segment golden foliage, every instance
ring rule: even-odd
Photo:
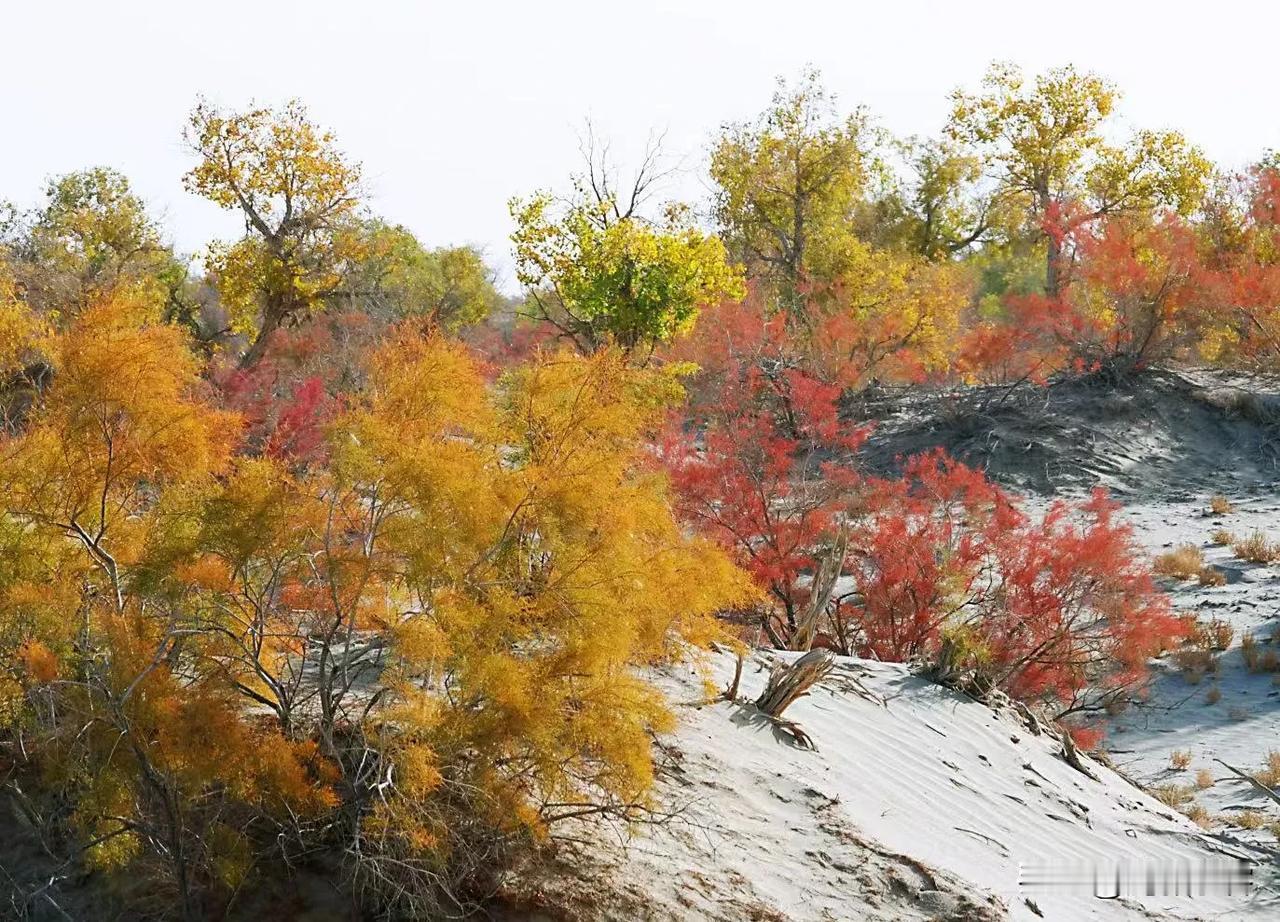
[[[574,803],[626,810],[643,803],[653,776],[649,734],[672,725],[666,701],[641,671],[720,633],[713,615],[755,597],[749,582],[714,545],[687,535],[673,518],[664,480],[646,447],[682,390],[675,370],[632,367],[619,352],[544,354],[491,386],[464,347],[437,337],[399,331],[368,359],[367,385],[330,425],[328,462],[297,470],[274,458],[235,457],[240,423],[206,401],[195,361],[176,329],[153,324],[133,300],[114,298],[90,306],[47,340],[54,376],[19,432],[0,443],[0,654],[0,722],[27,719],[48,786],[74,805],[73,822],[93,866],[115,872],[159,857],[188,905],[197,886],[235,888],[254,862],[250,817],[303,819],[335,810],[341,793],[381,784],[377,801],[355,798],[338,817],[375,853],[440,867],[458,846],[460,829],[490,829],[498,836],[541,834]],[[45,719],[64,710],[81,715],[71,721]]]

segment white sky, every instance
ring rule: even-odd
[[[1273,101],[1280,4],[1268,1],[1110,0],[1051,4],[1025,0],[827,0],[666,0],[627,4],[605,0],[450,1],[220,0],[198,4],[180,0],[7,0],[0,19],[0,199],[34,205],[46,176],[92,165],[111,165],[127,174],[183,250],[198,251],[210,238],[238,233],[236,218],[182,191],[179,179],[192,161],[179,140],[184,118],[199,93],[230,107],[302,97],[316,120],[335,131],[344,150],[363,163],[374,211],[408,226],[428,244],[473,243],[481,246],[511,286],[506,200],[541,187],[560,188],[578,164],[577,135],[588,115],[624,161],[654,129],[667,131],[667,147],[690,167],[673,193],[695,201],[706,195],[701,170],[712,133],[721,122],[751,117],[768,103],[777,74],[793,76],[808,62],[818,66],[843,105],[867,104],[883,126],[899,134],[936,133],[945,118],[948,93],[960,83],[974,88],[991,59],[1013,60],[1032,71],[1069,62],[1112,78],[1125,93],[1120,112],[1133,127],[1179,128],[1217,160],[1235,167],[1280,144],[1280,124]]]

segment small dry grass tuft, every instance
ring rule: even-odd
[[[1210,706],[1217,704],[1221,700],[1222,694],[1220,689],[1217,685],[1213,685],[1206,694],[1205,703]]]
[[[1252,672],[1256,672],[1259,660],[1260,654],[1256,640],[1251,632],[1246,632],[1241,638],[1241,652],[1242,658],[1247,668]]]
[[[1250,672],[1257,673],[1275,673],[1280,671],[1280,655],[1273,649],[1262,649],[1254,636],[1250,633],[1242,636],[1241,647],[1242,659]]]
[[[1230,514],[1233,510],[1232,504],[1226,496],[1222,494],[1215,494],[1210,499],[1209,504],[1209,508],[1212,513],[1216,515],[1225,515]]]
[[[1213,786],[1215,781],[1212,771],[1206,768],[1201,768],[1196,772],[1195,779],[1195,784],[1198,789],[1202,790],[1207,789]]]
[[[1189,767],[1192,760],[1192,753],[1187,750],[1174,750],[1171,754],[1170,761],[1172,770],[1182,771]]]
[[[1262,531],[1254,531],[1248,536],[1233,543],[1232,548],[1236,556],[1248,562],[1258,564],[1268,564],[1280,558],[1280,545],[1273,543]]]
[[[1194,791],[1192,787],[1185,785],[1181,785],[1171,784],[1158,785],[1150,789],[1148,793],[1167,806],[1178,808],[1192,801],[1194,797]]]
[[[1254,779],[1269,788],[1275,788],[1280,785],[1280,751],[1272,750],[1267,753],[1265,767],[1253,775]]]
[[[1206,808],[1202,805],[1198,803],[1193,803],[1181,811],[1186,817],[1194,822],[1202,828],[1207,829],[1211,828],[1213,824],[1213,819]]]
[[[1230,817],[1230,822],[1239,827],[1250,830],[1261,828],[1266,822],[1266,816],[1261,812],[1254,810],[1245,810]]]
[[[1221,619],[1215,619],[1205,622],[1195,621],[1184,642],[1185,646],[1200,648],[1213,651],[1222,651],[1228,648],[1234,638],[1234,629],[1230,623]]]
[[[1200,585],[1207,587],[1221,586],[1227,583],[1226,575],[1215,567],[1208,565],[1200,570],[1197,578]]]
[[[1276,820],[1271,822],[1268,827],[1270,832],[1278,839],[1280,839],[1280,820]]]
[[[1210,540],[1212,544],[1220,546],[1229,546],[1235,544],[1237,540],[1236,535],[1227,529],[1218,529],[1210,534]]]
[[[1191,684],[1198,684],[1206,674],[1216,674],[1219,667],[1217,656],[1211,650],[1199,646],[1184,648],[1175,652],[1173,656],[1174,662],[1184,679]]]
[[[1203,554],[1199,548],[1190,544],[1177,545],[1174,550],[1156,557],[1153,564],[1153,569],[1157,574],[1183,580],[1196,578],[1205,566]]]

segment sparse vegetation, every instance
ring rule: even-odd
[[[1206,768],[1202,768],[1196,771],[1195,780],[1195,784],[1198,789],[1203,790],[1207,789],[1213,786],[1215,781],[1212,771]]]
[[[1215,494],[1210,498],[1209,507],[1212,514],[1217,515],[1225,515],[1230,514],[1233,510],[1232,504],[1226,496],[1222,494]]]
[[[1205,566],[1199,571],[1198,578],[1198,582],[1201,586],[1208,587],[1213,587],[1225,585],[1227,581],[1226,575],[1220,570],[1212,566]]]
[[[1266,757],[1264,767],[1253,776],[1259,783],[1273,789],[1280,785],[1280,751],[1270,750]]]
[[[1241,638],[1241,653],[1242,659],[1249,671],[1257,671],[1257,665],[1260,654],[1256,640],[1251,632],[1246,632]]]
[[[1186,647],[1197,647],[1216,652],[1224,651],[1230,646],[1235,634],[1234,627],[1227,621],[1220,619],[1215,619],[1208,621],[1198,621],[1191,619],[1189,628],[1184,643]]]
[[[1248,562],[1258,564],[1268,564],[1280,558],[1280,546],[1270,540],[1264,532],[1256,530],[1247,536],[1234,542],[1232,546],[1233,551],[1237,557]]]
[[[1227,814],[1228,820],[1232,825],[1248,830],[1253,830],[1261,828],[1267,821],[1266,815],[1259,811],[1253,810],[1245,810],[1232,814]]]
[[[1218,529],[1211,533],[1210,542],[1217,546],[1230,546],[1237,542],[1237,536],[1232,532],[1226,529]]]
[[[1280,670],[1280,656],[1275,649],[1263,649],[1259,644],[1252,633],[1247,633],[1241,639],[1241,651],[1242,659],[1247,669],[1253,673],[1274,673]]]
[[[1221,699],[1222,695],[1221,690],[1218,685],[1214,684],[1207,692],[1205,698],[1205,704],[1209,706],[1216,705]]]
[[[1213,824],[1213,820],[1208,810],[1201,804],[1193,802],[1181,811],[1186,817],[1205,829],[1211,828]]]
[[[1177,809],[1191,802],[1194,798],[1195,789],[1190,786],[1171,783],[1153,786],[1148,793],[1167,806]]]
[[[1174,750],[1171,755],[1170,760],[1171,768],[1176,771],[1181,771],[1186,769],[1190,765],[1192,758],[1191,752],[1187,750]]]
[[[1205,568],[1203,552],[1196,546],[1189,544],[1182,544],[1171,551],[1156,557],[1152,568],[1157,574],[1181,580],[1193,579],[1199,576]]]
[[[1218,669],[1218,658],[1212,651],[1201,647],[1190,647],[1176,651],[1173,656],[1176,665],[1183,678],[1190,684],[1199,684],[1207,674],[1216,674]]]

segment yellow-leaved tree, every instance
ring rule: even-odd
[[[147,306],[122,297],[94,304],[40,344],[53,371],[24,420],[0,444],[0,742],[32,779],[33,812],[49,811],[89,865],[109,873],[133,905],[167,907],[189,920],[220,912],[256,866],[267,876],[281,848],[297,855],[342,848],[373,910],[414,915],[466,897],[467,884],[511,844],[536,838],[564,818],[595,810],[630,815],[648,805],[651,732],[671,724],[665,701],[643,672],[716,633],[714,613],[746,602],[754,590],[719,549],[681,531],[646,445],[682,387],[670,371],[635,368],[616,350],[543,355],[491,385],[465,347],[436,336],[401,330],[369,357],[364,384],[330,425],[325,459],[298,471],[275,459],[237,455],[240,420],[212,406],[180,330],[155,323]]]
[[[19,428],[0,442],[0,536],[6,559],[0,570],[0,643],[6,668],[0,686],[5,725],[26,737],[17,761],[39,777],[63,833],[73,836],[87,865],[113,871],[135,864],[165,870],[147,897],[189,919],[205,918],[201,894],[213,882],[233,888],[251,863],[242,824],[275,815],[305,814],[327,800],[307,769],[308,748],[257,728],[222,670],[208,668],[198,646],[204,626],[155,590],[145,562],[149,534],[164,530],[164,498],[207,489],[227,466],[240,423],[203,401],[197,363],[177,328],[154,323],[151,303],[121,294],[90,306],[45,344],[52,375]]]
[[[589,137],[585,151],[587,172],[573,179],[574,194],[565,202],[543,191],[525,200],[513,199],[509,206],[517,228],[511,237],[515,247],[516,271],[534,318],[552,324],[581,351],[589,352],[611,343],[632,354],[649,351],[691,331],[702,308],[742,297],[744,290],[740,272],[730,265],[722,240],[699,229],[688,206],[671,202],[655,212],[647,207],[664,172],[659,166],[660,149],[651,146],[629,186],[620,184],[604,153],[597,153]]]
[[[339,288],[351,266],[362,258],[367,247],[358,221],[361,202],[360,169],[337,149],[334,137],[311,121],[303,105],[295,100],[278,110],[259,108],[229,113],[201,101],[190,116],[185,140],[201,160],[183,179],[187,189],[226,209],[242,213],[247,231],[239,241],[212,246],[208,263],[235,330],[251,340],[241,364],[248,367],[260,360],[274,331],[315,311]]]
[[[359,537],[343,565],[384,575],[353,623],[382,623],[389,645],[378,689],[388,707],[367,721],[400,796],[373,802],[358,831],[367,880],[412,900],[441,869],[441,859],[452,855],[459,872],[478,856],[466,847],[475,827],[534,833],[581,811],[639,808],[652,779],[649,732],[670,724],[665,701],[637,669],[681,656],[681,642],[703,640],[715,631],[711,615],[748,599],[752,589],[715,547],[684,534],[673,519],[664,483],[643,445],[681,389],[669,372],[631,368],[618,351],[548,354],[509,374],[486,400],[480,371],[458,345],[406,334],[375,355],[365,398],[335,425],[333,474],[341,532]],[[382,764],[367,766],[368,783],[389,772]]]
[[[947,135],[997,167],[1002,196],[1024,202],[1032,222],[1027,231],[1044,246],[1046,295],[1056,299],[1064,285],[1063,235],[1072,229],[1107,217],[1164,207],[1186,215],[1198,207],[1205,195],[1212,167],[1202,153],[1178,132],[1137,131],[1122,146],[1108,143],[1105,123],[1113,115],[1119,94],[1110,81],[1069,66],[1050,70],[1030,81],[1013,65],[996,63],[987,71],[980,94],[955,91]]]

